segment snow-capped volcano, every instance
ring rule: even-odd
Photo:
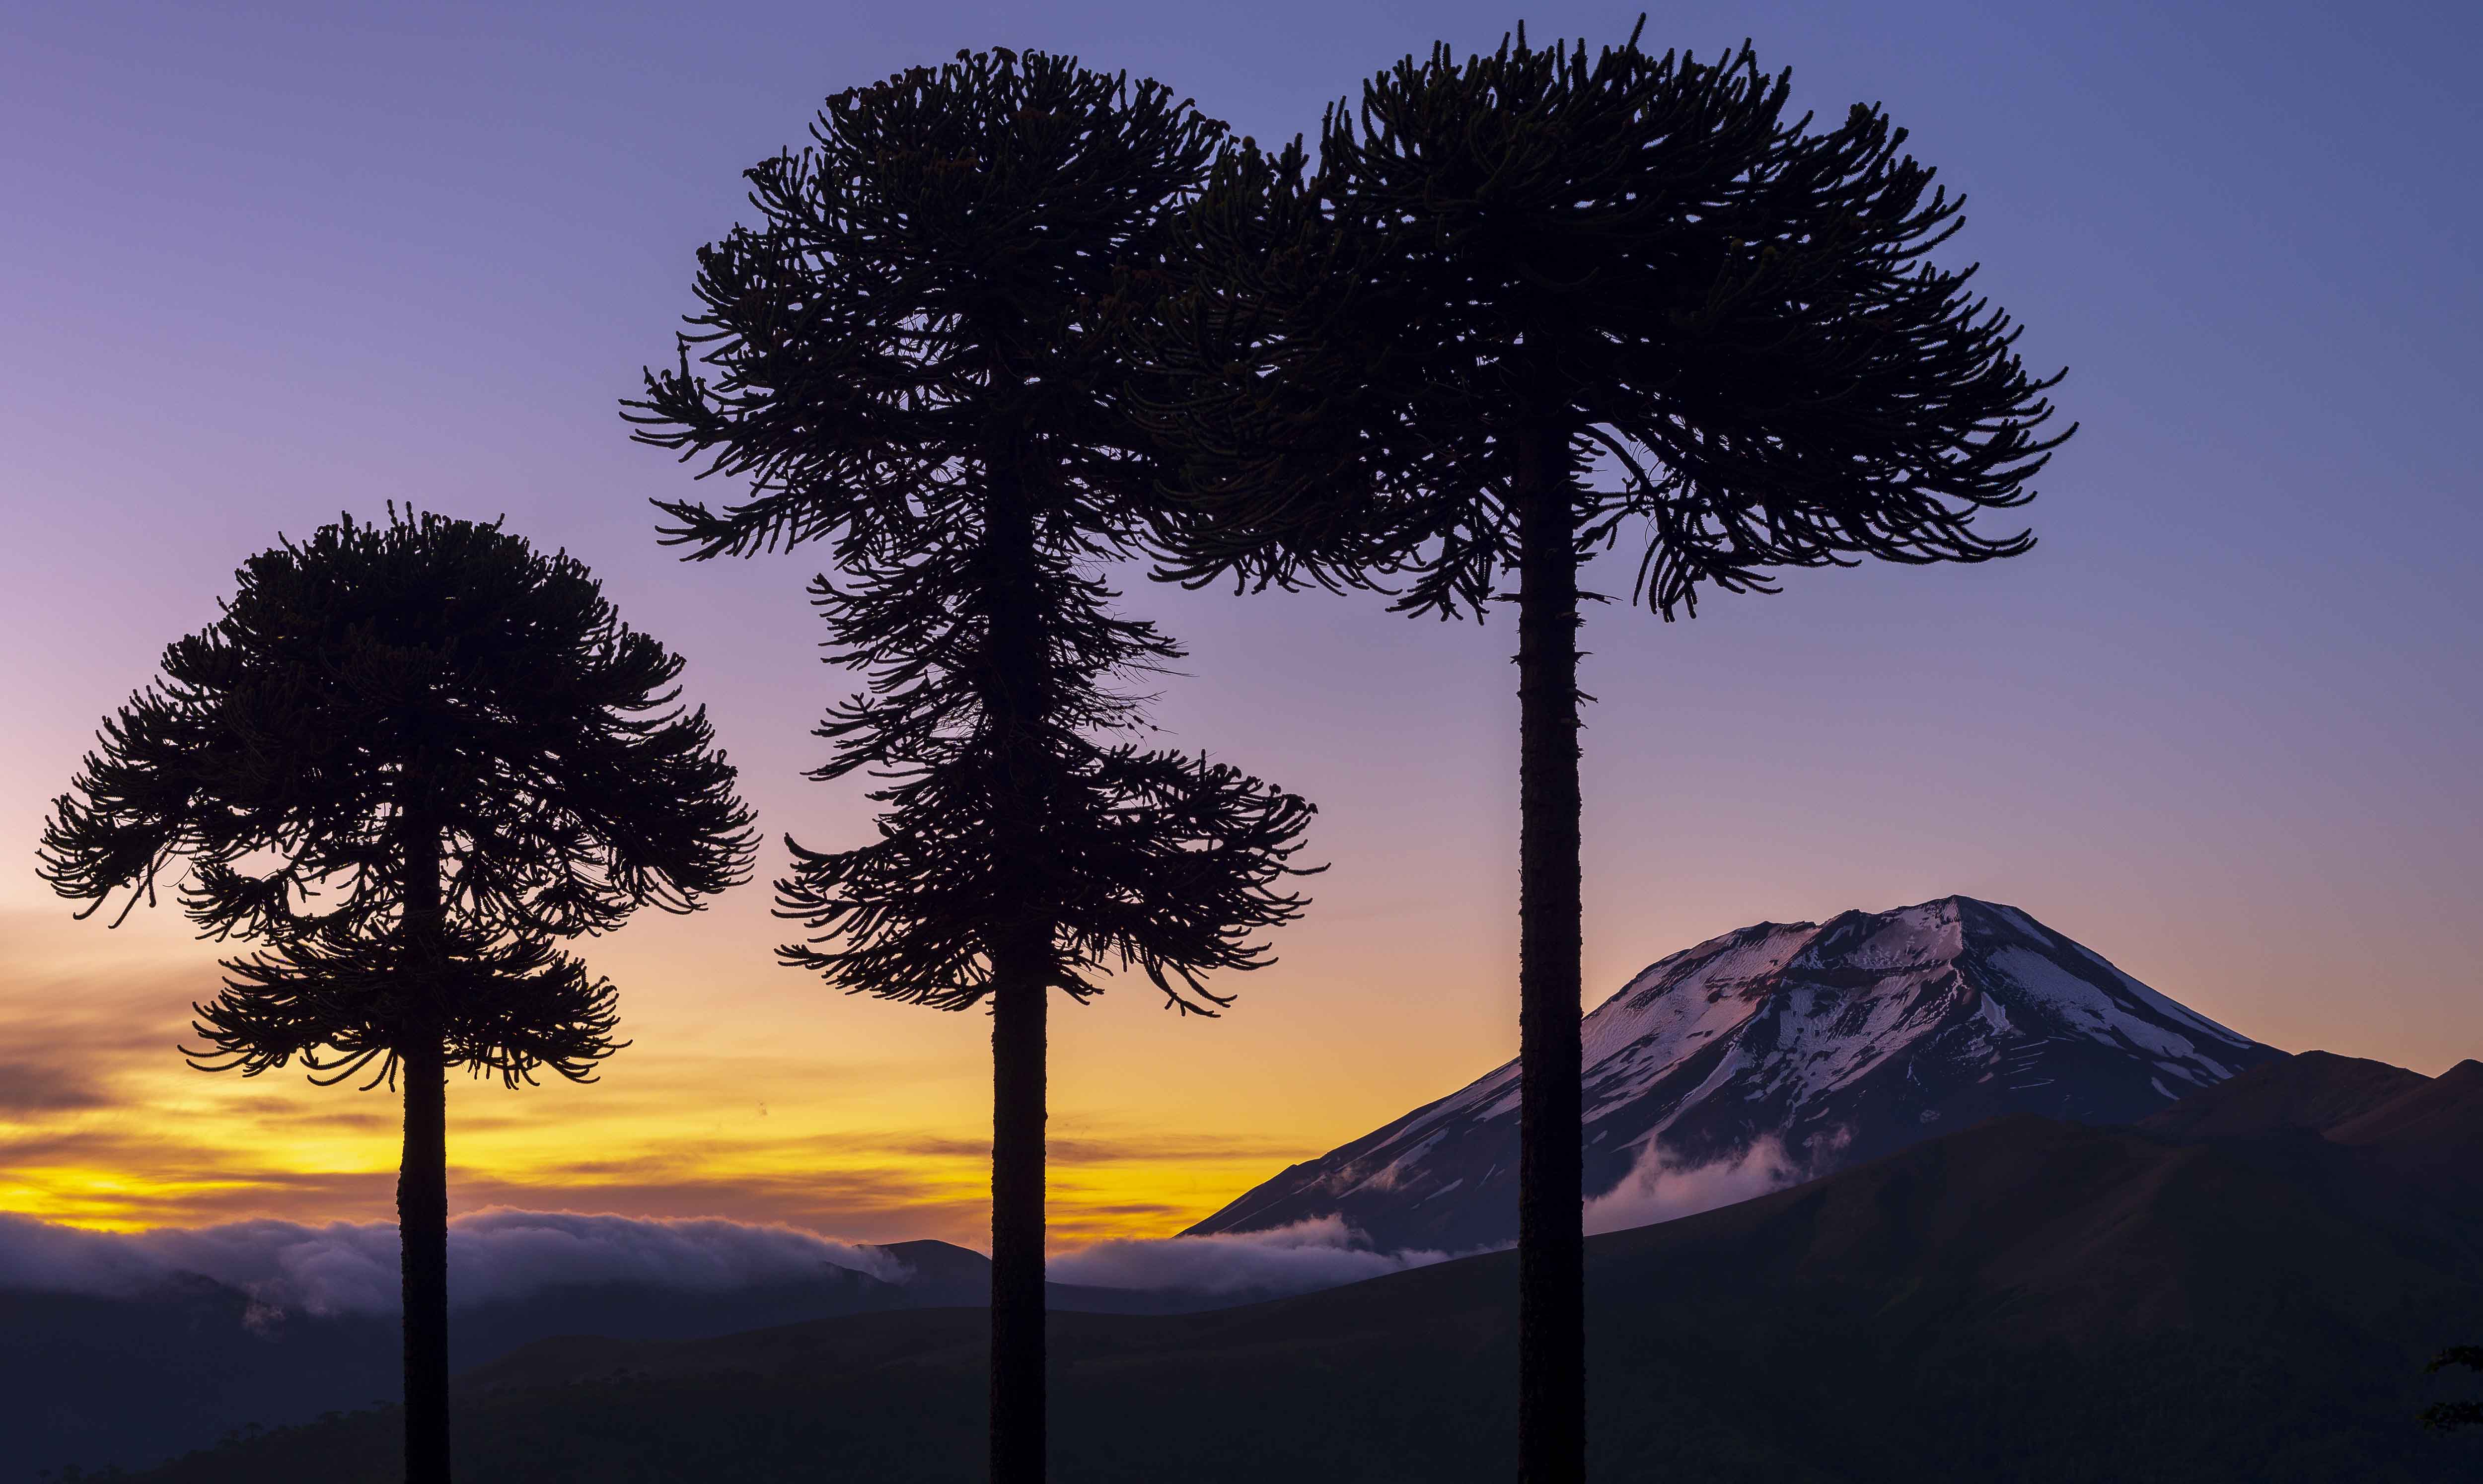
[[[1589,1198],[1614,1188],[1649,1157],[1680,1167],[1716,1166],[1764,1149],[1791,1172],[1813,1177],[2005,1112],[2029,1112],[2083,1123],[2128,1123],[2248,1068],[2284,1055],[2188,1010],[2016,908],[1956,896],[1882,914],[1849,912],[1822,924],[1754,924],[1658,961],[1587,1016],[1584,1023],[1586,1186]],[[1321,1157],[1286,1170],[1190,1230],[1197,1234],[1259,1231],[1338,1213],[1381,1248],[1469,1249],[1513,1239],[1519,1073],[1513,1061],[1461,1090]]]

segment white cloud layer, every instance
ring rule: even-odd
[[[398,1238],[394,1225],[334,1223],[316,1227],[273,1220],[128,1233],[97,1232],[0,1213],[0,1287],[131,1298],[189,1271],[240,1289],[268,1306],[318,1314],[392,1312],[399,1305]],[[897,1283],[910,1273],[880,1249],[828,1240],[797,1229],[716,1220],[654,1220],[493,1207],[456,1219],[448,1231],[452,1299],[461,1306],[511,1299],[560,1285],[621,1283],[696,1291],[718,1291],[815,1278],[827,1267],[856,1270]]]
[[[883,1249],[830,1240],[796,1229],[714,1219],[656,1220],[494,1207],[455,1219],[449,1230],[451,1292],[459,1306],[516,1299],[560,1285],[613,1283],[713,1293],[816,1278],[823,1268],[845,1268],[902,1285],[913,1272]],[[0,1213],[0,1287],[134,1298],[190,1272],[244,1291],[269,1309],[321,1315],[394,1312],[399,1305],[398,1236],[392,1223],[306,1225],[273,1220],[123,1233],[94,1232]],[[1445,1252],[1375,1252],[1337,1216],[1272,1231],[1237,1235],[1108,1241],[1051,1259],[1048,1275],[1055,1283],[1114,1288],[1170,1290],[1214,1297],[1274,1297],[1312,1291],[1444,1260]]]
[[[1776,1137],[1762,1137],[1738,1155],[1701,1165],[1679,1164],[1650,1142],[1629,1173],[1611,1190],[1587,1202],[1584,1212],[1585,1232],[1595,1234],[1658,1224],[1752,1199],[1808,1179]]]
[[[1331,1215],[1278,1229],[1240,1234],[1109,1240],[1051,1259],[1046,1274],[1054,1283],[1113,1288],[1173,1290],[1215,1296],[1283,1296],[1334,1286],[1445,1260],[1451,1254],[1434,1251],[1377,1252],[1368,1247],[1341,1216]]]

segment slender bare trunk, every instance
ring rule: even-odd
[[[1551,430],[1533,430],[1520,442],[1521,469],[1516,492],[1520,529],[1521,866],[1519,1269],[1520,1281],[1519,1477],[1522,1484],[1581,1484],[1585,1469],[1584,1241],[1582,1228],[1581,1069],[1581,930],[1577,558],[1565,441]]]
[[[1001,919],[991,924],[994,1090],[990,1418],[991,1484],[1043,1484],[1047,1466],[1046,1318],[1044,1295],[1048,999],[1053,978],[1051,927],[1036,912],[1043,894],[1041,847],[1053,765],[1042,727],[1051,684],[1033,523],[1015,438],[1002,438],[987,460],[991,671],[986,702],[1002,769],[1003,816],[993,821],[1019,884],[999,903]]]
[[[450,1444],[444,1123],[444,1064],[438,1006],[425,1002],[407,1022],[399,1048],[404,1100],[404,1131],[397,1202],[400,1220],[406,1474],[407,1484],[449,1484]],[[413,821],[408,828],[405,920],[416,964],[428,968],[442,913],[438,832]]]
[[[1045,1151],[1048,984],[1039,957],[1033,965],[999,964],[993,1000],[994,1110],[991,1330],[991,1478],[994,1484],[1041,1484],[1046,1471]]]

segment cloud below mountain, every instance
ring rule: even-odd
[[[1100,1287],[1170,1290],[1217,1296],[1294,1294],[1330,1287],[1445,1260],[1451,1254],[1435,1251],[1375,1251],[1340,1217],[1332,1215],[1275,1229],[1240,1234],[1107,1240],[1052,1259],[1046,1274],[1053,1282]]]
[[[1585,1232],[1594,1234],[1654,1225],[1753,1199],[1808,1178],[1776,1137],[1761,1137],[1739,1154],[1702,1164],[1681,1164],[1650,1141],[1627,1175],[1609,1191],[1587,1202],[1584,1214]]]
[[[913,1271],[885,1248],[833,1240],[792,1227],[717,1219],[655,1219],[493,1207],[456,1219],[449,1230],[451,1292],[459,1307],[520,1299],[557,1286],[612,1284],[691,1292],[721,1292],[814,1279],[827,1267],[848,1269],[903,1285]],[[91,1231],[0,1213],[0,1287],[138,1298],[190,1272],[241,1290],[269,1310],[321,1316],[393,1313],[399,1305],[398,1236],[392,1224],[336,1222],[315,1226],[268,1219],[125,1233]],[[1048,1276],[1057,1284],[1240,1298],[1303,1293],[1445,1260],[1450,1253],[1375,1251],[1338,1217],[1234,1236],[1108,1240],[1052,1259]]]
[[[334,1222],[319,1227],[266,1219],[196,1229],[168,1228],[133,1233],[100,1232],[0,1214],[0,1286],[133,1298],[187,1271],[240,1289],[272,1308],[319,1315],[393,1312],[399,1304],[398,1237],[393,1224]],[[517,1298],[553,1286],[617,1283],[693,1291],[718,1291],[815,1278],[823,1267],[843,1268],[900,1283],[907,1275],[902,1263],[876,1248],[829,1240],[792,1228],[720,1220],[655,1220],[498,1207],[457,1218],[449,1230],[451,1291],[456,1304],[472,1305]]]

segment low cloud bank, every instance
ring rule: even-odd
[[[1585,1232],[1594,1234],[1658,1224],[1740,1203],[1799,1182],[1809,1176],[1775,1136],[1761,1137],[1740,1154],[1700,1165],[1680,1163],[1650,1142],[1629,1173],[1611,1190],[1585,1203]]]
[[[1172,1290],[1216,1296],[1253,1295],[1285,1296],[1339,1285],[1445,1260],[1451,1254],[1428,1250],[1386,1252],[1374,1251],[1340,1216],[1331,1215],[1268,1231],[1237,1234],[1109,1240],[1051,1259],[1046,1275],[1054,1283],[1111,1288]]]
[[[96,1232],[0,1213],[0,1287],[135,1298],[186,1271],[246,1291],[264,1306],[320,1315],[394,1312],[399,1306],[398,1236],[393,1224],[333,1223],[316,1227],[272,1220],[127,1233]],[[465,1306],[517,1298],[556,1285],[620,1283],[695,1291],[718,1291],[817,1278],[824,1268],[847,1268],[896,1283],[911,1276],[901,1263],[878,1249],[828,1240],[791,1228],[714,1220],[659,1220],[493,1208],[456,1219],[448,1231],[452,1301]]]
[[[849,1269],[902,1285],[914,1272],[882,1248],[834,1241],[793,1228],[713,1219],[660,1220],[491,1207],[454,1220],[449,1231],[451,1293],[459,1307],[511,1300],[572,1285],[625,1284],[682,1291],[720,1292],[818,1278],[825,1268]],[[270,1220],[125,1233],[95,1232],[0,1213],[0,1288],[139,1298],[189,1272],[249,1293],[264,1310],[318,1315],[394,1313],[399,1306],[398,1237],[392,1223],[314,1225]],[[1055,1283],[1110,1288],[1173,1290],[1220,1297],[1273,1297],[1307,1292],[1441,1261],[1452,1255],[1434,1251],[1376,1252],[1339,1217],[1331,1216],[1273,1231],[1236,1235],[1110,1240],[1051,1259],[1048,1276]]]

